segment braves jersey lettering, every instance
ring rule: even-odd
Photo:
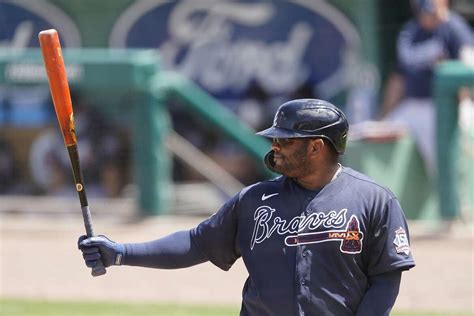
[[[319,212],[313,213],[307,216],[303,215],[295,217],[289,221],[285,220],[278,216],[273,218],[273,215],[276,210],[268,206],[261,206],[256,210],[254,215],[255,223],[250,245],[250,249],[253,250],[256,244],[259,244],[270,238],[275,232],[280,235],[286,235],[289,233],[298,233],[306,230],[313,231],[320,227],[329,228],[338,228],[343,227],[346,223],[346,217],[347,209],[342,209],[338,212],[334,211],[326,212]]]

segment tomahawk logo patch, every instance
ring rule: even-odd
[[[410,253],[410,248],[407,235],[405,231],[401,226],[399,229],[395,231],[395,237],[393,243],[395,245],[395,249],[397,253],[403,253],[407,255],[407,257]]]
[[[295,246],[305,244],[321,243],[331,241],[340,241],[340,251],[344,253],[353,254],[362,252],[362,246],[363,234],[360,230],[359,222],[356,216],[352,215],[350,220],[347,225],[345,230],[331,230],[319,232],[299,234],[294,236],[289,236],[285,238],[285,244],[288,246]]]

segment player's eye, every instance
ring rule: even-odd
[[[293,142],[294,139],[292,138],[274,138],[272,139],[273,143],[279,144],[280,146],[284,146],[288,145]]]

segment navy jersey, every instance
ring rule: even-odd
[[[246,188],[228,202],[216,213],[192,230],[192,239],[214,264],[227,271],[238,258],[242,257],[249,274],[243,290],[241,316],[335,315],[339,316],[354,315],[368,287],[368,277],[395,270],[407,270],[415,265],[410,252],[408,231],[404,215],[397,199],[388,189],[375,183],[367,177],[344,166],[339,176],[318,192],[304,189],[290,179],[282,176],[273,180],[261,182]]]

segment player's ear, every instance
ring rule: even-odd
[[[323,139],[319,138],[315,138],[310,140],[310,154],[315,155],[316,155],[322,152],[324,146],[324,142]]]

